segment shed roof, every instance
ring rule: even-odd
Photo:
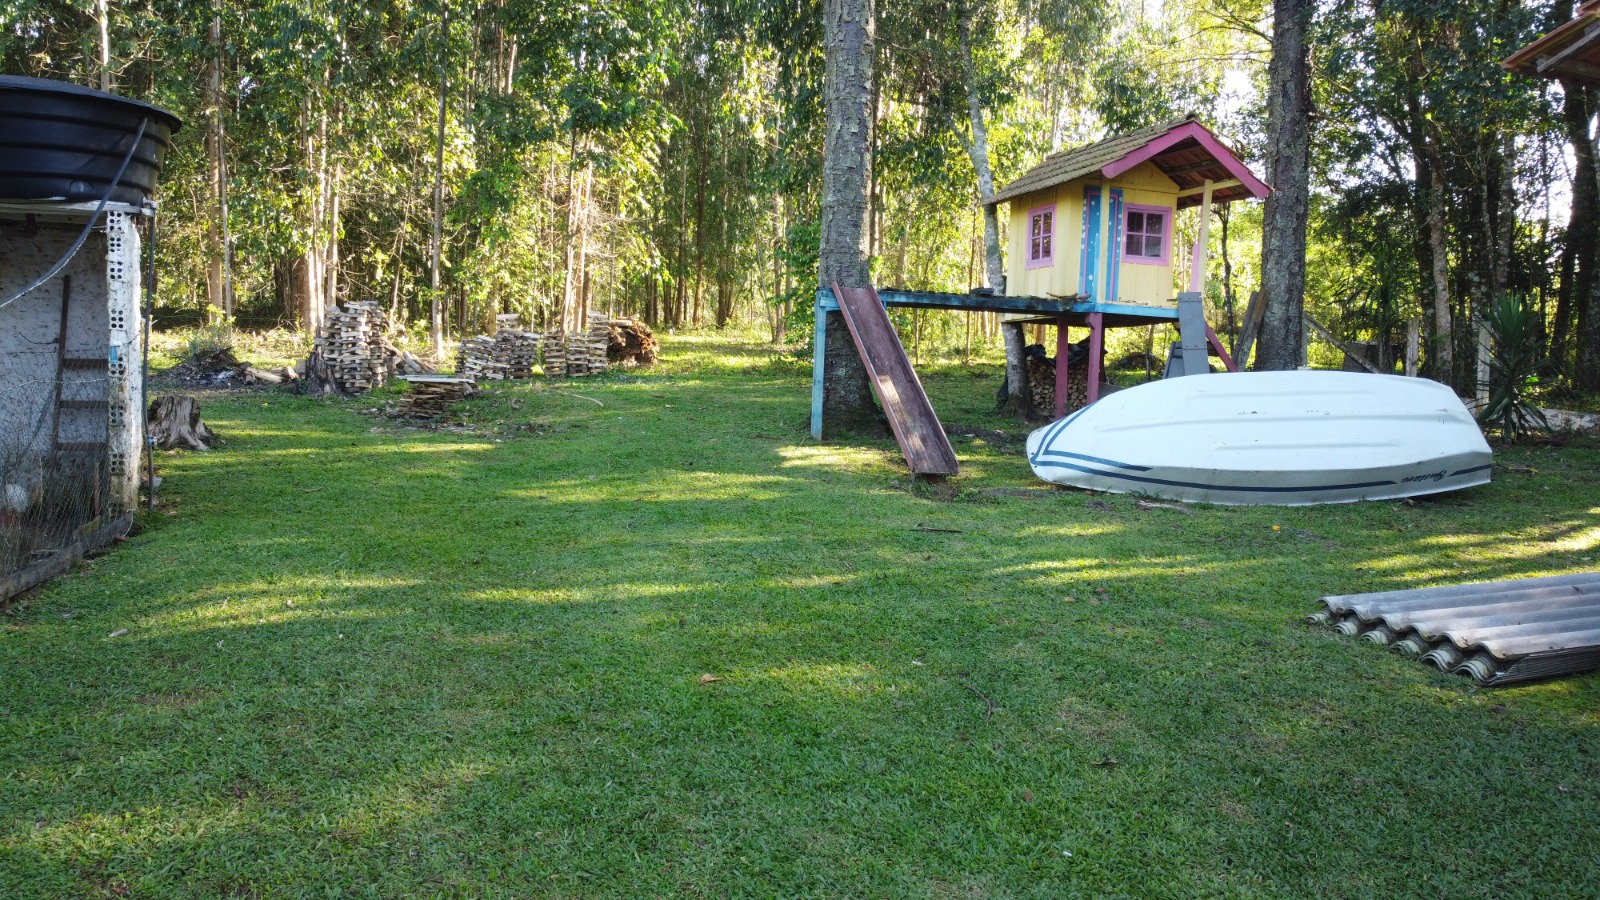
[[[1054,153],[996,193],[993,203],[1001,202],[1096,173],[1105,178],[1114,178],[1143,162],[1149,161],[1179,185],[1179,209],[1202,203],[1201,190],[1206,179],[1214,182],[1212,203],[1224,203],[1251,197],[1264,198],[1272,191],[1193,115],[1145,129],[1115,136],[1074,149]]]
[[[1570,79],[1589,87],[1600,87],[1600,0],[1588,0],[1580,6],[1576,17],[1508,57],[1501,64],[1506,68],[1533,76],[1554,79]]]

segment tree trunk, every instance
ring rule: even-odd
[[[1431,275],[1434,309],[1433,342],[1430,348],[1431,368],[1434,379],[1448,385],[1455,385],[1453,346],[1454,337],[1449,293],[1448,236],[1446,220],[1446,203],[1447,187],[1442,169],[1442,160],[1429,165],[1429,186],[1427,192],[1427,230],[1431,261]]]
[[[1306,274],[1306,247],[1309,198],[1309,147],[1310,133],[1309,48],[1305,37],[1316,5],[1309,0],[1274,0],[1273,48],[1268,75],[1267,114],[1267,174],[1274,191],[1265,203],[1263,214],[1262,290],[1266,306],[1259,339],[1258,369],[1293,369],[1301,363],[1304,341],[1302,319]]]
[[[148,441],[156,448],[167,450],[175,449],[208,450],[216,438],[201,419],[198,403],[192,395],[164,395],[156,398],[150,408],[148,415]]]
[[[95,4],[97,25],[99,33],[98,84],[100,90],[108,92],[112,91],[114,86],[111,72],[110,57],[109,20],[108,0],[96,0]]]
[[[874,0],[824,0],[825,94],[825,125],[819,269],[820,284],[847,287],[870,287],[867,216],[870,166],[871,89],[874,60],[875,20]],[[825,369],[823,421],[827,433],[880,428],[865,371],[839,312],[827,314],[824,335]]]
[[[440,292],[442,243],[444,146],[448,90],[448,7],[445,6],[442,20],[440,56],[440,85],[437,109],[435,172],[432,201],[432,225],[430,263],[430,334],[432,354],[435,360],[443,360],[445,352],[443,302]]]
[[[221,18],[215,15],[210,26],[211,57],[208,63],[206,100],[211,117],[205,135],[205,152],[207,163],[207,186],[210,197],[217,205],[207,237],[211,245],[207,252],[206,289],[209,318],[215,319],[219,314],[225,318],[229,315],[224,274],[225,262],[224,220],[225,208],[223,177],[221,109],[222,105],[221,72]]]
[[[993,180],[987,148],[987,132],[978,91],[976,69],[972,53],[970,32],[972,9],[970,4],[963,7],[958,27],[959,45],[966,89],[966,95],[972,136],[966,146],[977,176],[980,200],[984,211],[984,236],[986,285],[999,292],[1003,284],[1004,272],[999,241],[996,203],[992,202],[994,194]]]
[[[1576,163],[1572,186],[1572,202],[1567,239],[1573,253],[1576,272],[1570,292],[1563,288],[1563,297],[1570,295],[1571,307],[1576,319],[1576,350],[1572,374],[1573,386],[1582,391],[1592,392],[1600,388],[1600,295],[1600,224],[1595,221],[1600,211],[1600,169],[1597,165],[1597,150],[1590,131],[1594,108],[1592,92],[1564,80],[1563,122],[1568,140],[1573,147]],[[1573,315],[1566,310],[1560,310],[1558,301],[1556,340],[1563,351],[1568,338],[1564,325]]]

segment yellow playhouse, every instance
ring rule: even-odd
[[[1051,155],[995,194],[994,203],[1009,203],[1009,236],[1006,295],[1070,298],[1095,304],[1170,307],[1175,302],[1173,268],[1174,212],[1193,206],[1202,206],[1200,243],[1194,257],[1198,271],[1203,271],[1210,206],[1268,194],[1270,189],[1193,116]]]

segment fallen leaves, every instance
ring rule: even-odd
[[[723,681],[724,679],[718,676],[713,675],[709,673],[705,673],[700,676],[699,680],[699,684],[706,685]]]

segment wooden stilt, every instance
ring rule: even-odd
[[[1103,312],[1090,312],[1087,317],[1090,330],[1090,341],[1087,380],[1087,403],[1093,403],[1098,399],[1100,382],[1102,375],[1102,358],[1104,342]]]
[[[1056,353],[1054,419],[1061,419],[1065,414],[1069,390],[1069,352],[1070,346],[1068,322],[1065,315],[1057,318],[1056,333]]]
[[[1217,352],[1228,372],[1239,372],[1238,366],[1210,325],[1206,324],[1206,335],[1210,344]]]

